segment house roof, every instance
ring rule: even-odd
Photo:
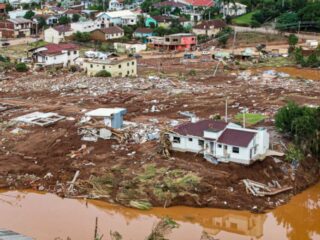
[[[65,11],[64,14],[81,14],[81,10],[71,9],[69,9]]]
[[[100,13],[96,16],[97,18],[105,14],[109,16],[110,18],[114,18],[129,17],[135,16],[137,15],[133,12],[129,10],[119,10],[121,11],[106,12],[102,12]]]
[[[210,7],[214,6],[214,1],[212,0],[185,0],[186,3],[188,3],[193,6],[204,7]]]
[[[229,145],[241,147],[247,147],[256,134],[255,132],[251,132],[243,130],[233,129],[226,129],[221,135],[218,139],[217,142]]]
[[[71,25],[56,25],[58,26],[54,26],[53,28],[60,33],[72,31],[71,27],[69,26]]]
[[[177,126],[173,131],[179,134],[184,136],[189,135],[194,136],[203,137],[204,132],[205,130],[220,131],[224,130],[228,123],[222,121],[210,120],[202,120],[195,123],[188,123]]]
[[[43,55],[53,55],[62,53],[62,51],[70,50],[74,50],[78,49],[78,46],[74,44],[48,44],[44,47],[42,48],[46,49],[40,52]]]
[[[9,21],[15,24],[31,23],[32,23],[32,21],[28,19],[22,18],[17,18],[15,19],[10,19],[6,20]]]
[[[121,33],[125,31],[121,28],[117,26],[111,26],[111,27],[100,29],[99,30],[106,34],[112,34]]]
[[[151,17],[158,22],[171,22],[172,20],[172,18],[168,16],[167,16],[160,15],[156,16]]]
[[[138,28],[134,31],[137,33],[153,33],[153,30],[149,28]]]
[[[196,29],[210,29],[211,27],[218,28],[222,28],[226,26],[227,26],[225,22],[223,20],[217,19],[212,20],[204,21],[197,25],[193,27]]]
[[[173,7],[182,8],[186,6],[185,4],[178,2],[168,0],[168,1],[161,2],[153,4],[153,7],[157,8],[161,7],[170,6],[168,7]]]

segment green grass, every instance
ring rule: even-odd
[[[266,118],[264,115],[260,114],[250,113],[246,113],[245,116],[246,124],[251,125],[257,124],[258,123],[262,121]],[[238,113],[235,117],[236,121],[241,122],[242,124],[243,120],[243,115],[242,113]]]
[[[232,23],[237,25],[244,26],[250,26],[251,24],[252,16],[257,12],[253,11],[255,12],[251,12],[241,16],[237,17],[232,20]]]

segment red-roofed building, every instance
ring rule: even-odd
[[[185,2],[185,3],[194,7],[213,7],[215,4],[213,0],[180,0],[180,2]]]
[[[171,149],[176,151],[200,153],[204,154],[206,159],[214,160],[220,162],[234,162],[248,165],[256,160],[265,156],[269,148],[269,135],[265,128],[253,129],[243,128],[239,125],[232,123],[228,123],[220,121],[210,120],[202,120],[197,122],[191,122],[184,124],[178,126],[168,133],[171,144]]]
[[[45,46],[28,50],[32,53],[32,57],[36,65],[44,66],[48,66],[57,65],[65,67],[68,66],[75,64],[75,60],[79,57],[79,49],[77,45],[73,44],[49,44]]]

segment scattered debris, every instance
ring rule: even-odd
[[[269,186],[266,185],[252,180],[246,179],[244,179],[242,180],[245,185],[247,192],[249,192],[254,196],[259,196],[259,197],[275,195],[292,189],[293,188],[292,186],[288,187],[281,187],[279,183],[277,181],[273,181],[273,184]]]
[[[51,125],[65,118],[64,116],[61,116],[55,113],[49,112],[50,113],[37,112],[33,112],[13,119],[13,121],[17,122],[21,122],[25,123],[38,125],[43,127]]]

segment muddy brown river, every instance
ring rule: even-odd
[[[204,231],[217,239],[251,239],[260,239],[277,240],[290,239],[295,240],[320,239],[320,183],[293,198],[289,203],[265,214],[254,214],[249,212],[217,209],[178,207],[164,209],[159,207],[149,211],[141,211],[110,204],[99,201],[89,201],[70,199],[63,199],[51,194],[32,192],[2,191],[0,195],[0,228],[9,229],[40,240],[64,239],[81,240],[93,240],[96,216],[98,218],[98,232],[103,236],[102,240],[110,240],[109,231],[118,231],[125,240],[144,240],[154,225],[163,217],[168,216],[172,218],[179,224],[179,228],[173,230],[166,238],[172,240],[200,240]]]

